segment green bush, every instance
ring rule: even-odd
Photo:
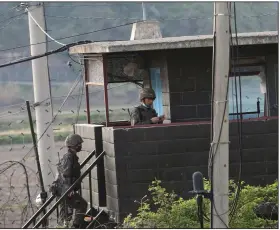
[[[174,192],[168,193],[161,185],[161,181],[155,180],[149,188],[149,192],[151,193],[151,199],[147,200],[141,201],[136,216],[128,215],[125,219],[123,225],[124,228],[200,228],[197,212],[196,198],[185,200],[177,196]],[[266,228],[276,226],[276,221],[260,219],[256,216],[253,210],[256,205],[267,201],[278,203],[278,181],[265,187],[245,185],[243,181],[235,215],[230,215],[229,219],[231,220],[229,224],[229,228]],[[205,228],[210,228],[210,203],[208,199],[204,199],[204,207],[203,207],[205,216],[204,225]],[[237,186],[231,179],[230,184],[229,204],[231,210]],[[209,190],[210,186],[209,182],[205,180],[205,189]],[[152,210],[150,207],[156,207]]]

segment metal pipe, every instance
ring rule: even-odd
[[[39,181],[42,193],[43,192],[45,192],[43,180],[41,168],[39,157],[37,145],[34,129],[33,124],[29,101],[26,101],[27,110],[28,114],[29,121],[31,134],[34,148],[35,157],[38,170],[39,177]]]
[[[231,113],[228,115],[242,115],[240,116],[244,115],[255,114],[259,114],[259,112],[257,111],[252,111],[254,112],[249,112],[235,113]]]
[[[109,125],[109,114],[108,97],[108,83],[107,66],[107,60],[108,60],[106,55],[104,54],[102,55],[103,59],[103,71],[104,77],[103,75],[104,79],[104,95],[105,109],[106,123],[106,127],[110,126]]]
[[[25,224],[22,228],[23,229],[24,229],[28,228],[30,224],[35,220],[33,219],[36,219],[41,213],[55,198],[55,197],[53,194],[41,207],[37,212],[33,214],[33,215]]]
[[[71,186],[59,199],[48,211],[38,222],[33,228],[38,228],[43,222],[46,218],[48,218],[51,214],[61,202],[69,193],[73,191],[73,190],[77,185],[79,183],[86,177],[89,173],[97,164],[100,159],[105,155],[105,151],[103,151],[95,160],[81,176],[74,182]]]
[[[92,225],[97,218],[102,214],[104,210],[102,208],[100,211],[93,220],[91,220],[90,224],[85,228],[88,229],[92,227]]]
[[[31,112],[30,105],[29,101],[26,101],[26,105],[28,114],[30,129],[33,143],[35,156],[38,172],[39,177],[39,181],[41,190],[41,193],[43,197],[41,197],[43,203],[45,203],[47,195],[45,191],[43,179],[42,173],[39,156],[37,145],[36,138],[34,130],[32,116]],[[47,226],[47,222],[44,222],[43,226],[45,227]],[[44,208],[43,211],[44,215],[46,212],[46,211]],[[35,222],[34,223],[35,225]]]
[[[90,111],[89,96],[89,88],[87,83],[88,81],[88,75],[87,73],[88,61],[85,60],[84,63],[84,74],[85,90],[85,94],[86,104],[87,120],[88,124],[92,123],[91,122],[90,115]]]
[[[92,183],[91,178],[92,180],[91,176],[91,172],[89,172],[89,189],[90,195],[89,193],[90,202],[91,216],[92,219],[93,215],[93,209],[92,211],[93,206],[92,195]]]
[[[258,118],[260,115],[260,101],[258,97],[257,99],[257,108]]]

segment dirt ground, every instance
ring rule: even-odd
[[[23,145],[13,145],[11,150],[11,146],[0,146],[0,207],[0,228],[19,228],[31,217],[33,212],[32,207],[35,212],[36,210],[35,202],[36,196],[40,193],[40,189],[36,173],[37,169],[33,150],[28,156],[31,156],[24,162],[23,162],[26,167],[27,172],[28,176],[28,180],[32,206],[28,200],[28,197],[26,177],[23,167],[21,165],[17,164],[6,170],[3,173],[2,171],[11,164],[2,164],[6,161],[20,161],[30,149],[33,146],[30,144],[23,149]],[[56,148],[55,152],[61,152],[61,156],[63,154],[63,150],[61,151],[60,149],[63,143],[56,143]],[[56,218],[56,211],[51,217],[52,221]]]

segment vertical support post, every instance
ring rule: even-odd
[[[26,105],[28,114],[30,128],[32,140],[33,142],[34,150],[36,161],[38,171],[40,187],[41,189],[41,198],[43,202],[44,203],[45,203],[47,196],[46,192],[45,191],[43,179],[41,167],[40,162],[37,145],[36,140],[36,138],[34,130],[32,116],[31,112],[30,105],[29,101],[26,101]],[[45,221],[43,224],[43,227],[46,227],[47,225],[47,223]],[[44,208],[43,213],[46,214],[46,210]]]
[[[228,220],[229,200],[228,196],[229,182],[229,132],[228,109],[228,88],[229,74],[230,52],[229,13],[229,2],[215,2],[214,5],[215,18],[216,22],[215,23],[214,34],[216,34],[216,45],[214,48],[215,55],[214,78],[214,100],[213,104],[214,108],[213,119],[212,167],[213,173],[212,181],[213,195],[212,224],[213,228],[227,228],[228,224]]]
[[[103,59],[103,66],[104,82],[104,95],[105,109],[106,125],[107,128],[109,125],[109,114],[108,97],[108,82],[107,67],[107,63],[108,59],[106,54],[104,54],[102,55]]]
[[[92,192],[93,192],[92,189],[92,175],[90,170],[89,175],[89,192],[90,204],[90,208],[91,218],[93,218],[93,207]]]
[[[100,207],[105,207],[106,205],[106,190],[105,177],[104,158],[101,158],[98,163],[97,166],[97,170],[98,186],[99,202],[98,202]],[[95,154],[96,158],[103,152],[103,148],[102,127],[96,127],[94,132],[95,136],[95,150],[96,150]]]
[[[146,21],[146,11],[145,4],[146,3],[142,2],[142,9],[143,17],[143,21]]]
[[[54,177],[49,173],[50,167],[53,172],[57,171],[54,165],[56,162],[54,151],[55,147],[53,129],[51,124],[52,120],[52,110],[49,80],[48,69],[47,57],[43,57],[32,61],[32,68],[34,91],[34,95],[36,120],[37,138],[41,138],[37,140],[38,147],[38,151],[40,156],[40,162],[44,181],[45,191],[47,188],[53,181]],[[30,43],[31,55],[34,56],[46,53],[47,50],[46,45],[47,41],[46,36],[41,30],[36,23],[38,23],[43,30],[45,30],[45,26],[44,9],[42,3],[36,3],[36,5],[32,2],[33,5],[28,6],[29,31],[30,35]],[[48,164],[50,160],[52,164]]]
[[[86,60],[84,60],[84,75],[85,91],[86,106],[87,120],[88,124],[92,123],[91,122],[90,116],[90,112],[89,95],[89,87],[87,83],[88,81],[88,61]]]

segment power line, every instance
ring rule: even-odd
[[[104,4],[100,3],[102,4],[96,3],[94,2],[93,4],[77,5],[46,5],[46,7],[81,7],[96,6],[110,6],[110,3],[102,3]]]
[[[23,13],[16,15],[2,21],[0,21],[0,23],[3,23],[10,20],[20,16],[26,14],[26,12],[23,12]],[[21,9],[21,11],[22,11],[22,10]]]
[[[239,86],[240,114],[237,118],[238,122],[238,128],[239,146],[240,164],[238,181],[236,194],[230,214],[232,215],[230,222],[232,221],[235,214],[240,194],[241,188],[241,183],[243,156],[243,152],[242,129],[242,118],[243,120],[242,111],[242,93],[241,78],[240,73],[238,68]],[[239,63],[238,45],[237,26],[236,5],[235,2],[234,4],[233,2],[234,10],[233,8],[234,14],[234,24],[235,30],[236,48],[236,52],[237,66]],[[238,115],[238,110],[237,81],[235,71],[234,69],[235,85],[236,103],[237,108],[237,113]],[[240,120],[239,118],[240,115]]]
[[[50,15],[45,15],[46,17],[51,18],[69,19],[86,20],[94,20],[98,19],[105,20],[142,20],[139,18],[120,18],[102,17],[84,17],[68,16]],[[178,18],[180,17],[168,18],[161,17],[157,18],[149,18],[152,19],[158,20],[160,21],[185,20],[191,20],[208,19],[213,19],[212,15],[211,17],[194,17]],[[256,15],[241,15],[241,17],[256,17],[269,16],[277,14],[277,12],[273,12],[275,13],[271,13]]]
[[[137,22],[141,22],[144,20],[139,20],[132,22],[123,24],[116,26],[110,27],[92,31],[74,35],[63,37],[56,39],[57,41],[60,40],[76,37],[89,34],[98,32],[108,30],[125,26],[130,25]],[[213,17],[191,17],[187,18],[182,18],[166,19],[164,18],[158,20],[182,20],[201,19],[213,19]],[[278,13],[276,12],[272,13],[256,15],[254,15],[248,16],[244,15],[241,17],[255,17],[270,16],[275,15]],[[5,49],[0,50],[0,52],[2,52],[17,49],[28,47],[32,46],[30,45],[22,45],[24,46],[19,46],[11,48]],[[46,42],[41,42],[43,43],[36,43],[31,45],[35,45],[44,43]],[[52,17],[63,17],[65,16],[51,16]],[[47,43],[50,42],[54,42],[52,41],[47,41]],[[70,18],[72,17],[66,16],[65,17]],[[50,16],[46,16],[46,17],[50,17]],[[115,18],[114,20],[116,20]]]
[[[16,103],[18,104],[13,104],[5,106],[1,106],[0,109],[4,108],[8,108],[18,106],[22,106],[26,104],[24,103]]]
[[[31,18],[43,33],[53,41],[60,45],[64,46],[67,44],[61,43],[59,42],[49,35],[40,25],[35,19],[32,15],[30,11],[27,9],[29,8],[25,9],[29,12],[29,15]]]
[[[142,22],[142,20],[137,20],[139,21],[136,21],[128,23],[122,24],[115,26],[105,28],[92,31],[79,34],[63,37],[57,39],[55,40],[60,40],[76,37],[80,36],[94,33],[108,30],[117,28],[125,26],[132,25],[134,23],[138,22]],[[42,42],[29,45],[25,45],[12,48],[11,48],[0,50],[0,52],[8,51],[10,50],[22,48],[29,47],[32,45],[36,45],[50,42],[54,42],[52,41],[48,41],[46,42]]]
[[[3,15],[10,12],[11,11],[12,11],[18,7],[18,5],[15,6],[8,9],[4,12],[0,14],[1,17]]]
[[[57,53],[62,52],[69,49],[70,47],[78,45],[91,43],[91,41],[78,41],[80,42],[71,43],[67,45],[61,47],[61,48],[51,51],[47,52],[43,54],[32,56],[25,58],[21,58],[12,62],[7,63],[2,65],[0,65],[0,68],[6,67],[17,64],[29,61],[43,57],[51,55]]]
[[[74,90],[79,82],[80,77],[81,79],[81,73],[76,79],[67,96],[62,103],[56,114],[53,118],[52,120],[46,128],[44,132],[42,134],[37,140],[37,144],[45,134],[49,128],[54,122],[56,118],[61,111],[62,107],[63,107],[67,100]],[[25,160],[25,157],[33,150],[34,146],[31,147],[31,148],[25,155],[22,159],[23,160]]]
[[[0,30],[4,29],[5,28],[13,22],[21,18],[27,14],[22,14],[18,16],[9,21],[7,24],[1,27],[0,26]]]

